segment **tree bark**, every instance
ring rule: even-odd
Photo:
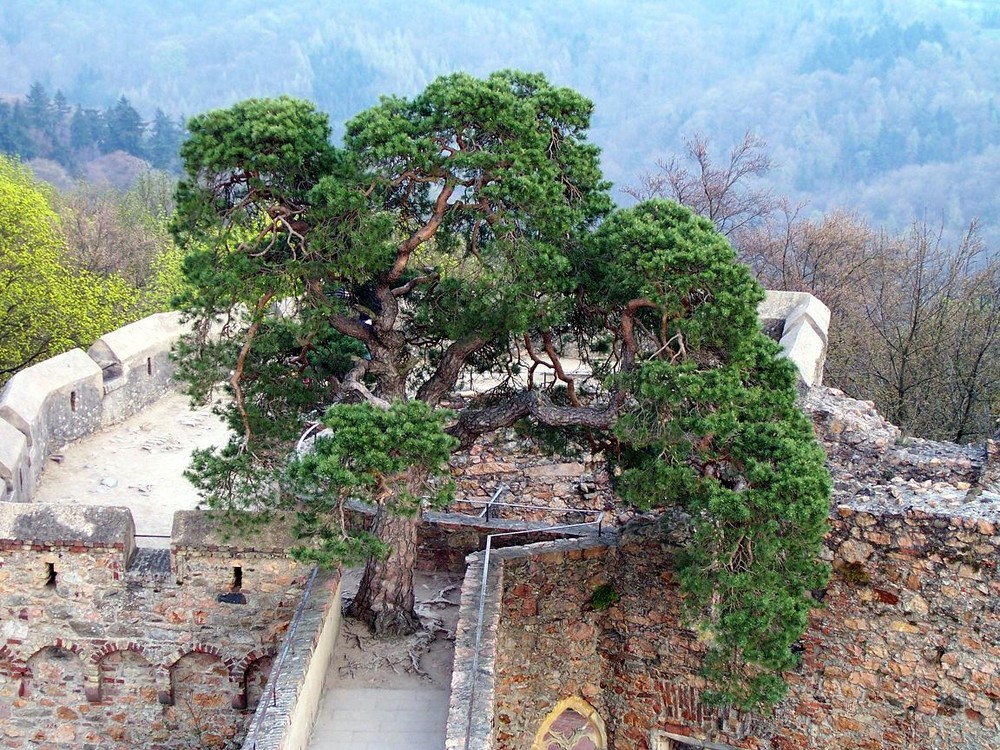
[[[421,627],[414,610],[413,570],[416,564],[417,550],[417,529],[420,517],[419,513],[410,516],[398,515],[380,504],[371,531],[392,548],[388,558],[369,558],[357,593],[347,613],[365,622],[377,637],[394,637],[410,635]]]

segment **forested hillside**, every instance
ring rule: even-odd
[[[175,172],[179,167],[178,151],[184,136],[184,123],[175,120],[157,108],[151,121],[146,122],[125,96],[105,109],[81,106],[68,101],[60,89],[51,94],[40,82],[35,82],[24,97],[10,102],[0,101],[0,152],[31,162],[37,175],[64,188],[76,178],[123,188],[128,186],[149,166],[159,170]]]
[[[984,238],[1000,237],[1000,219],[990,187],[1000,165],[1000,66],[1000,11],[993,3],[946,0],[726,2],[563,0],[495,4],[465,0],[405,4],[377,1],[359,5],[315,1],[254,3],[232,0],[197,5],[181,0],[4,0],[0,12],[0,95],[22,97],[36,81],[86,109],[107,112],[123,97],[151,124],[158,107],[173,119],[252,96],[285,93],[313,100],[331,116],[335,128],[388,92],[411,96],[439,74],[459,69],[479,74],[506,67],[541,71],[560,84],[577,88],[596,102],[593,138],[602,147],[605,172],[618,186],[631,184],[660,157],[679,151],[685,138],[700,133],[724,150],[751,129],[767,141],[776,166],[766,178],[774,188],[817,211],[839,206],[866,211],[875,222],[904,229],[915,215],[946,225],[956,236],[974,216],[982,217]]]

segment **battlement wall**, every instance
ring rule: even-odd
[[[171,348],[184,328],[177,313],[159,313],[107,334],[96,342],[87,353],[74,349],[20,371],[10,378],[0,395],[0,502],[30,502],[46,458],[54,449],[135,414],[160,397],[173,386],[173,367],[170,357]]]

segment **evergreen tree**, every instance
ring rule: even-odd
[[[97,149],[105,139],[104,132],[105,127],[102,115],[97,109],[87,109],[77,106],[74,111],[70,123],[70,146],[75,151],[82,151],[88,149]]]
[[[143,156],[144,152],[142,141],[144,129],[142,118],[123,94],[114,106],[104,112],[104,121],[106,130],[102,148],[103,152],[108,153],[119,150],[137,156]]]
[[[287,98],[248,101],[194,118],[182,153],[186,175],[178,190],[174,234],[187,252],[182,309],[206,332],[220,316],[230,322],[218,340],[191,335],[178,348],[179,374],[197,398],[225,379],[234,397],[226,413],[235,437],[219,451],[199,451],[189,474],[212,506],[236,513],[284,508],[298,510],[303,541],[297,555],[324,563],[369,556],[352,612],[381,633],[406,633],[414,628],[412,579],[421,496],[435,504],[450,494],[433,482],[449,449],[524,419],[563,433],[582,430],[619,463],[623,498],[639,506],[680,506],[690,515],[693,539],[678,565],[691,623],[710,644],[706,670],[716,697],[746,707],[775,701],[782,693],[781,672],[796,663],[790,647],[803,632],[810,590],[826,580],[819,558],[829,502],[829,481],[807,419],[795,409],[794,369],[759,330],[755,309],[763,293],[709,221],[676,204],[656,200],[613,214],[596,149],[586,141],[591,102],[538,76],[505,70],[480,80],[461,73],[438,79],[412,100],[392,96],[349,121],[343,150],[331,147],[329,121],[310,104]],[[485,371],[508,374],[502,386],[444,421],[434,410],[462,376]],[[317,437],[314,452],[289,463],[288,455],[306,423],[329,405],[324,422],[333,434]],[[344,500],[363,496],[375,506],[372,527],[361,533],[342,524]],[[596,375],[583,390],[561,364],[563,346],[582,358]],[[536,366],[551,367],[561,388],[552,390],[533,380]],[[277,317],[272,307],[289,299],[293,314]],[[517,378],[522,358],[534,364]]]
[[[5,102],[0,102],[0,153],[18,156],[23,159],[29,159],[35,157],[36,151],[29,134],[28,119],[21,104],[16,102],[12,105]]]
[[[30,125],[48,135],[53,133],[55,122],[54,112],[51,100],[44,86],[39,81],[32,84],[26,99],[26,111]]]
[[[179,153],[181,143],[183,139],[183,130],[168,116],[158,107],[155,113],[148,143],[146,149],[151,165],[157,169],[173,172],[177,170],[180,164]]]

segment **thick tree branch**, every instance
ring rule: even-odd
[[[437,404],[446,393],[453,389],[462,367],[469,356],[480,349],[487,343],[487,339],[477,334],[452,343],[446,350],[437,368],[430,378],[418,389],[417,399],[433,405]]]
[[[623,371],[630,371],[634,364],[637,351],[634,334],[635,317],[639,310],[645,308],[655,309],[657,306],[653,301],[646,298],[639,298],[631,300],[622,314],[621,326],[624,345],[623,362]]]
[[[440,275],[437,273],[421,276],[413,279],[402,286],[392,289],[392,296],[399,297],[409,294],[416,286],[427,283],[439,281]]]
[[[367,371],[371,363],[367,360],[360,360],[348,374],[342,384],[342,391],[353,391],[362,396],[366,402],[382,410],[389,410],[391,404],[386,400],[375,396],[360,379]]]
[[[436,200],[432,214],[425,224],[399,246],[396,259],[392,267],[385,277],[385,281],[390,285],[399,280],[407,265],[412,252],[436,233],[449,207],[448,202],[455,190],[455,184],[447,183],[442,189]]]
[[[610,430],[618,419],[620,407],[624,399],[621,393],[613,394],[610,402],[602,406],[556,406],[536,390],[525,390],[508,399],[504,403],[480,409],[468,409],[463,411],[456,423],[445,430],[458,439],[462,445],[468,447],[478,436],[510,426],[523,417],[531,417],[541,424],[554,427],[583,427],[595,430]]]

